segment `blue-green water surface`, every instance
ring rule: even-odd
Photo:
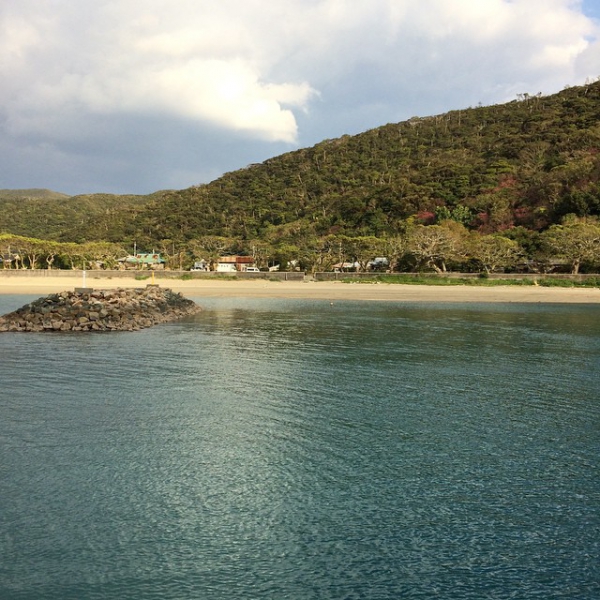
[[[196,298],[207,309],[198,316],[135,333],[87,334],[0,334],[0,600],[362,599],[411,598],[483,599],[487,598],[600,599],[600,309],[596,306],[534,305],[452,305]],[[0,314],[16,308],[34,297],[2,296]]]

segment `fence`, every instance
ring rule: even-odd
[[[180,280],[225,279],[287,281],[304,281],[308,276],[303,272],[242,272],[228,273],[163,270],[154,271],[146,270],[85,270],[86,277],[92,279],[107,279],[116,278],[146,280],[151,278],[153,272],[155,280]],[[362,273],[352,272],[318,272],[309,276],[316,281],[338,281],[354,279],[359,280],[363,279],[370,280],[380,275],[423,278],[476,279],[480,277],[480,273],[398,273],[388,274],[373,272]],[[0,269],[0,278],[57,277],[65,277],[82,278],[83,271],[79,270],[39,269]],[[599,274],[554,274],[490,273],[486,278],[499,280],[506,279],[534,280],[545,279],[562,279],[582,282],[589,278],[597,278]]]

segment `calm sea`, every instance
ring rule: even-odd
[[[600,599],[600,310],[598,306],[530,305],[450,305],[230,299],[195,299],[207,309],[197,317],[135,333],[91,334],[0,334],[0,600],[361,599]],[[34,296],[0,296],[0,314],[18,308]]]

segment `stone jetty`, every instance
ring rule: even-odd
[[[145,288],[104,290],[96,290],[88,288],[79,288],[74,291],[66,291],[46,296],[22,307],[15,311],[0,317],[0,332],[36,332],[135,331],[158,324],[176,320],[182,317],[200,312],[201,308],[194,302],[171,290],[150,285]]]

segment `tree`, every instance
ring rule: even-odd
[[[408,236],[404,234],[382,239],[383,247],[382,254],[388,259],[389,269],[392,271],[396,270],[400,261],[406,254],[408,250]]]
[[[33,238],[28,238],[24,237],[19,240],[20,250],[27,259],[30,269],[35,269],[37,265],[38,259],[43,252],[43,241]]]
[[[550,253],[559,258],[569,262],[572,274],[577,274],[582,263],[587,262],[594,264],[600,264],[600,225],[597,220],[571,218],[563,225],[554,225],[541,235],[543,246]]]
[[[104,268],[111,269],[116,267],[117,265],[118,258],[127,253],[121,245],[108,242],[90,242],[85,244],[81,245],[81,252],[87,262],[93,261],[97,263],[101,263]]]
[[[448,220],[453,220],[466,226],[473,220],[473,215],[471,209],[468,207],[460,204],[451,209],[444,205],[436,207],[435,212],[435,218],[437,224]]]
[[[297,264],[300,253],[298,246],[291,244],[282,243],[277,245],[273,250],[270,258],[273,263],[269,266],[277,267],[281,271],[295,270],[293,269]]]
[[[21,259],[19,252],[19,244],[22,239],[21,236],[18,236],[10,234],[0,234],[0,253],[3,259],[3,268],[12,268],[13,263],[18,270]]]
[[[497,234],[483,235],[472,233],[469,245],[469,250],[471,257],[478,261],[482,268],[488,273],[494,272],[515,265],[523,254],[521,247],[517,242]]]
[[[255,263],[257,267],[262,268],[266,267],[268,264],[269,256],[272,254],[273,250],[269,243],[256,239],[251,241],[246,245],[248,246]]]
[[[476,197],[476,208],[480,225],[479,227],[480,231],[488,233],[506,229],[514,225],[513,205],[517,202],[518,198],[516,190],[509,186],[504,187],[500,186],[497,189],[491,190]]]
[[[156,248],[157,247],[162,257],[166,261],[165,263],[168,268],[175,269],[178,267],[178,262],[180,262],[180,258],[179,256],[180,252],[176,252],[175,247],[176,243],[173,239],[169,239],[165,238],[160,240],[157,244]]]
[[[352,261],[358,263],[358,267],[359,271],[366,271],[370,262],[375,258],[383,253],[384,247],[383,240],[373,236],[359,236],[357,237],[346,237],[344,241],[345,249],[345,253],[351,257]]]
[[[49,241],[44,241],[42,247],[47,269],[50,270],[57,257],[61,252],[61,246],[63,245],[57,242]]]
[[[299,247],[299,264],[301,269],[307,271],[314,273],[318,271],[330,271],[337,260],[338,256],[336,246],[333,241],[333,235],[326,238],[320,238],[316,236],[308,236]]]
[[[467,256],[465,240],[467,235],[466,229],[458,223],[450,222],[445,222],[444,225],[432,225],[428,226],[418,225],[412,228],[408,234],[408,251],[417,259],[417,269],[425,265],[440,273],[447,271],[447,263],[451,261],[463,260]]]
[[[61,244],[61,256],[64,256],[69,263],[72,270],[77,269],[85,268],[87,259],[87,256],[83,245],[70,242]]]

